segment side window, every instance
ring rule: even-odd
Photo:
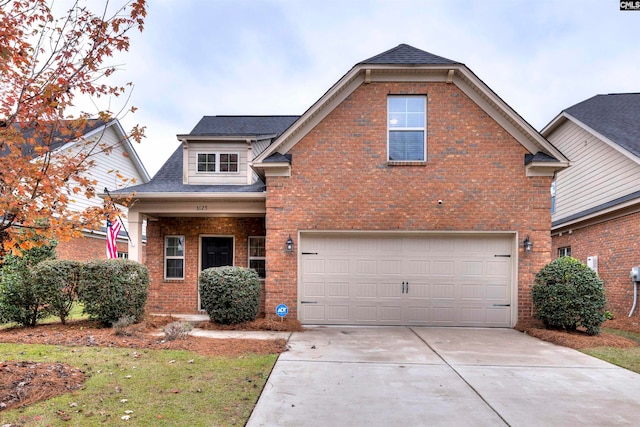
[[[426,96],[388,96],[388,161],[425,161],[426,157]]]
[[[558,248],[558,257],[571,256],[571,248],[569,245],[568,247],[564,247]]]
[[[165,279],[184,279],[184,236],[165,236]]]
[[[550,190],[551,196],[551,212],[552,214],[555,213],[556,207],[556,180],[552,181]]]
[[[249,268],[253,269],[257,272],[260,279],[264,279],[266,277],[265,258],[266,254],[265,249],[265,237],[249,237],[248,246],[248,264]]]

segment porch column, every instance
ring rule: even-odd
[[[129,235],[128,250],[128,255],[129,259],[137,262],[142,263],[142,222],[143,224],[142,215],[138,212],[128,211],[128,231]]]

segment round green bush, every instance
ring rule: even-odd
[[[223,324],[233,324],[254,320],[258,314],[259,308],[261,289],[259,278],[255,271],[246,268],[226,266],[206,269],[199,274],[199,288],[202,307],[206,310],[212,322]]]
[[[110,326],[125,316],[130,316],[136,323],[144,318],[144,310],[148,294],[149,276],[147,267],[134,261],[123,259],[93,260],[85,264],[78,288],[78,300],[84,304],[84,311],[93,319],[98,320],[104,324]]]
[[[46,303],[51,314],[58,316],[64,325],[74,302],[77,298],[77,288],[82,272],[83,265],[80,261],[51,259],[43,261],[36,265],[33,270],[34,282],[36,286],[46,297]]]
[[[589,335],[599,335],[601,325],[605,319],[604,315],[606,300],[603,282],[594,271],[577,259],[570,257],[561,257],[546,265],[536,276],[536,282],[532,289],[532,295],[535,311],[535,316],[543,321],[548,328],[561,328],[573,330],[580,326],[584,327]]]

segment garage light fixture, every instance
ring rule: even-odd
[[[289,235],[288,239],[287,239],[285,248],[286,252],[292,252],[293,250],[294,243],[290,235]]]
[[[524,240],[523,243],[524,251],[527,253],[531,253],[532,251],[533,244],[528,235]]]

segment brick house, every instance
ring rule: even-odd
[[[628,276],[632,267],[640,265],[640,244],[637,240],[640,236],[640,125],[640,94],[636,93],[597,95],[566,109],[559,114],[542,130],[542,134],[571,159],[571,167],[558,173],[552,188],[553,201],[552,230],[553,257],[570,255],[592,266],[604,281],[606,292],[608,309],[619,315],[628,315],[633,303],[633,283]]]
[[[537,271],[551,259],[549,186],[556,171],[568,166],[568,160],[464,65],[403,44],[355,65],[301,116],[204,116],[189,134],[177,135],[181,144],[151,182],[117,192],[126,196],[135,190],[135,202],[129,212],[132,239],[140,239],[142,219],[148,219],[146,256],[151,278],[148,307],[151,312],[194,313],[199,311],[197,276],[206,267],[229,264],[254,268],[264,277],[263,307],[269,317],[281,302],[289,306],[289,314],[307,324],[418,325],[513,327],[519,318],[531,317],[530,287]],[[143,253],[130,248],[130,257],[137,260]]]

